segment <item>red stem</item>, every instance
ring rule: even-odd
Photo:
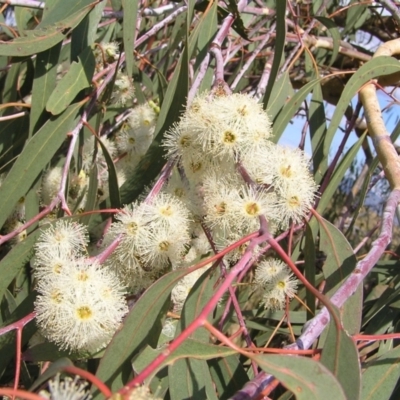
[[[267,236],[263,228],[261,229],[256,238],[252,239],[246,251],[236,265],[232,268],[230,272],[202,311],[176,339],[169,344],[167,348],[148,365],[137,377],[132,380],[122,389],[118,393],[122,395],[126,394],[133,388],[144,380],[165,361],[168,356],[176,349],[197,329],[203,326],[207,323],[207,316],[213,311],[219,300],[227,290],[241,270],[251,261],[254,248],[260,243],[265,241]],[[222,252],[212,258],[220,258],[224,252]],[[235,247],[237,247],[239,243],[235,243]],[[209,258],[207,262],[211,262]]]

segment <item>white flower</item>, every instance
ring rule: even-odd
[[[154,136],[154,130],[157,120],[157,115],[153,108],[147,103],[136,106],[133,110],[128,119],[128,123],[131,129],[140,131],[140,135],[145,135]]]
[[[157,116],[152,107],[148,104],[144,104],[138,106],[133,109],[128,119],[127,123],[124,124],[116,137],[116,141],[118,148],[121,153],[126,153],[124,152],[135,154],[139,156],[144,155],[150,146],[154,138],[155,128],[157,120]]]
[[[196,131],[187,129],[182,123],[177,123],[179,124],[174,124],[170,130],[166,132],[165,137],[162,145],[166,148],[168,157],[174,157],[178,156],[180,157],[184,154],[186,154],[191,151],[194,147],[194,140]]]
[[[116,104],[124,106],[129,102],[131,102],[134,96],[134,88],[130,78],[125,74],[118,72],[117,77],[114,83],[114,88],[112,94],[112,98]]]
[[[100,45],[96,46],[94,52],[94,56],[95,54],[97,64],[103,65],[103,55],[104,57],[106,62],[109,63],[113,62],[118,59],[119,53],[118,42],[101,42]]]
[[[74,271],[61,272],[56,280],[39,281],[38,288],[39,294],[35,303],[36,319],[42,333],[45,337],[59,345],[61,349],[96,351],[107,345],[128,309],[123,294],[123,289],[119,281],[113,273],[95,263],[91,264],[86,264],[85,260],[79,260]]]
[[[167,266],[170,258],[175,259],[184,253],[186,247],[190,242],[190,237],[185,226],[182,230],[164,226],[158,226],[154,231],[150,231],[147,235],[143,235],[140,239],[139,247],[141,256],[149,266],[151,268],[155,270],[161,270]]]
[[[255,271],[255,277],[254,279],[256,283],[263,286],[270,281],[282,271],[290,271],[284,262],[278,259],[273,258],[269,258],[260,262],[259,263]]]
[[[272,215],[273,205],[276,196],[272,193],[269,193],[262,188],[256,189],[242,185],[239,191],[235,192],[236,197],[233,204],[235,217],[240,225],[248,226],[248,224],[257,220],[258,223],[258,217],[262,215]]]
[[[179,124],[183,132],[191,132],[195,143],[202,148],[204,154],[210,155],[214,157],[220,157],[226,155],[236,157],[242,153],[250,152],[266,142],[271,133],[270,120],[260,104],[253,98],[245,94],[235,94],[228,96],[212,96],[208,94],[204,94],[196,98],[191,107],[186,111]]]
[[[237,207],[235,207],[235,201],[238,196],[238,192],[237,187],[230,178],[230,176],[220,177],[211,174],[205,181],[203,187],[205,220],[210,227],[218,227],[224,230],[229,229],[236,217]]]
[[[168,193],[174,196],[184,202],[188,200],[190,193],[188,185],[186,182],[184,182],[176,168],[174,168],[171,176],[164,190]]]
[[[127,400],[163,400],[160,398],[156,397],[152,395],[148,387],[144,386],[139,386],[141,387],[136,387],[129,392],[127,396]]]
[[[274,215],[276,216],[276,220],[279,221],[282,228],[286,228],[290,222],[296,223],[300,223],[303,218],[306,217],[314,203],[316,195],[315,193],[316,187],[315,183],[310,180],[308,185],[304,182],[298,182],[298,186],[294,184],[286,188],[286,190],[281,190],[274,206]]]
[[[81,378],[79,376],[75,376],[74,379],[67,377],[60,379],[60,374],[58,374],[48,382],[48,391],[41,391],[39,394],[47,399],[52,400],[88,400],[92,398],[89,391],[85,390],[88,385],[86,382],[79,382]]]
[[[50,225],[48,229],[42,230],[41,234],[35,246],[37,257],[40,259],[45,258],[44,253],[58,250],[59,254],[64,255],[78,256],[86,252],[86,247],[88,243],[88,235],[86,227],[79,223],[65,220],[57,220],[54,224]]]
[[[76,267],[76,263],[73,255],[68,252],[64,250],[60,250],[57,246],[49,249],[46,251],[37,251],[34,263],[35,267],[34,272],[34,276],[39,280],[50,280],[57,279],[62,271],[73,271]]]
[[[289,272],[286,270],[282,270],[273,277],[270,282],[267,283],[266,288],[266,292],[270,292],[278,297],[282,295],[290,298],[294,297],[294,296],[297,291],[298,282],[291,272]]]
[[[275,311],[284,309],[285,305],[285,296],[281,293],[271,292],[267,292],[267,293],[263,295],[261,302],[262,305],[267,309],[272,310],[270,311]]]
[[[188,231],[189,217],[189,211],[179,199],[166,193],[160,193],[154,198],[153,198],[151,203],[146,203],[143,205],[144,215],[152,225],[152,229],[156,230],[158,226],[162,227],[164,226],[184,232]]]
[[[49,205],[56,196],[60,188],[61,179],[62,175],[62,167],[54,167],[46,172],[43,176],[40,195],[41,195],[41,200],[44,205]]]
[[[176,330],[176,326],[177,324],[175,320],[168,318],[167,318],[164,323],[162,330],[162,334],[169,338],[173,338],[175,334]]]
[[[172,290],[171,295],[171,299],[174,306],[174,311],[180,311],[183,307],[185,301],[190,291],[200,277],[206,270],[210,268],[212,264],[209,264],[191,273],[184,276],[177,284]]]

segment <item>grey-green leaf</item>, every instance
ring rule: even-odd
[[[319,400],[323,399],[348,400],[345,395],[341,386],[337,380],[329,370],[319,362],[303,357],[299,357],[275,355],[255,355],[251,357],[265,372],[272,374],[276,378],[295,395],[297,400]]]
[[[0,215],[0,226],[2,226],[14,207],[17,201],[26,194],[32,184],[40,173],[50,161],[55,153],[67,137],[66,135],[74,126],[76,122],[77,114],[82,104],[74,104],[59,116],[51,118],[36,134],[26,145],[11,169],[0,188],[0,208],[2,211]]]
[[[46,106],[47,111],[55,115],[57,115],[64,111],[80,91],[86,88],[90,87],[95,67],[95,59],[91,48],[87,47],[78,57],[78,62],[73,62],[65,76],[60,81],[48,99]]]
[[[324,344],[320,362],[328,368],[336,377],[340,383],[348,399],[356,400],[360,398],[361,386],[361,373],[358,350],[354,342],[343,329],[338,330],[332,318],[331,318],[328,329],[327,337]],[[337,308],[336,311],[337,317],[340,318],[339,311]]]
[[[374,400],[389,399],[398,382],[400,374],[400,346],[396,347],[375,360],[367,364],[362,376],[362,393],[361,400]]]

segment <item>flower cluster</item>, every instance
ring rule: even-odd
[[[42,232],[35,247],[36,251],[34,276],[37,280],[37,286],[38,296],[35,302],[36,317],[37,323],[43,335],[63,348],[74,350],[85,350],[93,353],[107,345],[128,309],[123,294],[124,290],[122,285],[113,272],[86,258],[87,234],[85,227],[77,223],[68,223],[60,219],[55,224]]]
[[[314,202],[317,188],[310,172],[309,160],[301,150],[286,148],[271,142],[271,126],[268,116],[257,101],[248,95],[240,94],[226,95],[205,93],[195,98],[180,120],[167,134],[164,144],[169,158],[178,158],[178,167],[173,173],[165,190],[180,198],[191,212],[194,220],[203,221],[203,228],[207,230],[217,250],[221,250],[246,235],[259,229],[260,216],[264,216],[268,220],[270,232],[285,229],[292,223],[299,223],[308,213]],[[286,296],[292,297],[296,286],[288,270],[283,268],[279,275],[264,282],[265,295],[263,301],[265,307],[277,309],[283,307]],[[241,257],[246,246],[241,246],[224,257],[230,265]],[[183,305],[182,296],[178,296],[183,290],[183,280],[173,292],[174,305],[179,308]],[[210,250],[210,243],[202,246],[204,253]]]
[[[166,193],[161,193],[149,202],[135,203],[125,207],[116,217],[116,222],[112,224],[104,240],[106,246],[117,238],[120,238],[119,245],[107,261],[107,265],[116,272],[123,282],[129,287],[137,289],[145,288],[171,265],[177,266],[183,258],[186,251],[186,246],[190,243],[189,226],[189,212],[183,203],[177,198]]]
[[[107,162],[99,142],[100,140],[111,159],[116,160],[114,165],[117,173],[118,185],[122,185],[143,157],[154,138],[154,131],[157,119],[157,115],[153,107],[148,104],[143,104],[132,109],[127,120],[113,138],[104,137],[100,139],[92,137],[87,138],[82,149],[81,169],[71,168],[69,176],[69,185],[67,195],[67,203],[72,212],[81,211],[85,209],[89,187],[89,176],[97,180],[97,204],[109,197],[109,179]],[[42,204],[49,205],[59,192],[63,170],[60,166],[53,166],[43,176],[40,194]],[[74,160],[76,166],[80,160]],[[96,175],[92,176],[95,168]]]
[[[291,299],[296,293],[298,284],[291,271],[281,260],[270,258],[260,262],[255,271],[255,284],[263,289],[264,293],[261,302],[266,309],[275,310],[283,309],[287,298]]]
[[[179,122],[167,133],[164,144],[169,157],[179,158],[179,175],[175,172],[168,186],[172,186],[175,193],[180,195],[197,219],[205,221],[217,248],[221,249],[236,241],[245,235],[259,229],[259,216],[265,216],[269,223],[270,230],[286,229],[290,223],[298,223],[306,216],[314,201],[317,187],[309,171],[309,161],[301,150],[282,147],[271,142],[271,126],[268,116],[257,101],[248,95],[236,94],[228,96],[206,93],[197,97],[183,115]],[[239,258],[243,249],[238,249],[226,258],[232,262]]]
[[[46,399],[53,400],[90,400],[92,397],[89,392],[86,388],[88,385],[86,382],[82,383],[79,377],[75,375],[74,379],[67,377],[61,379],[60,374],[58,374],[48,382],[48,390],[44,390],[40,391],[39,395]]]

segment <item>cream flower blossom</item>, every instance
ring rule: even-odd
[[[39,294],[35,302],[36,320],[42,334],[51,341],[57,343],[61,349],[68,349],[74,351],[84,350],[94,352],[106,346],[121,322],[122,318],[127,312],[127,306],[123,295],[124,289],[114,274],[106,269],[100,267],[96,262],[88,264],[83,260],[78,260],[75,268],[67,271],[63,270],[55,280],[39,280],[38,289]]]

